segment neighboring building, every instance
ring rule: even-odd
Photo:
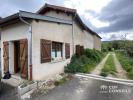
[[[101,50],[101,37],[97,34],[88,28],[82,21],[77,13],[75,9],[71,9],[52,5],[46,4],[45,6],[40,9],[37,13],[32,13],[23,11],[2,19],[0,22],[1,32],[1,42],[2,50],[1,48],[2,59],[1,57],[2,65],[2,76],[5,74],[3,73],[8,71],[12,74],[16,75],[20,75],[22,78],[26,78],[36,80],[41,80],[49,78],[55,76],[55,75],[63,72],[64,71],[64,67],[68,62],[69,64],[70,59],[75,52],[75,45],[79,45],[85,48],[89,48],[93,49],[94,48],[98,50]],[[31,36],[32,38],[29,37]]]

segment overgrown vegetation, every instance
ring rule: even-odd
[[[104,52],[113,51],[114,49],[115,53],[116,51],[117,57],[119,60],[124,70],[125,69],[127,71],[128,75],[127,74],[128,78],[133,79],[133,41],[128,40],[124,39],[125,40],[121,40],[107,41],[102,43],[102,51]]]
[[[133,58],[129,57],[124,53],[126,52],[121,52],[123,51],[119,52],[121,51],[117,52],[119,51],[116,52],[117,57],[119,60],[124,70],[125,69],[127,71],[127,75],[129,79],[133,79]]]
[[[72,57],[70,62],[65,68],[65,72],[70,73],[75,73],[79,72],[84,73],[89,73],[96,65],[96,64],[100,62],[104,55],[103,53],[97,50],[93,49],[88,49],[84,50],[83,56],[82,54],[80,57],[75,56],[77,55],[73,55],[73,57]]]
[[[102,51],[105,52],[116,50],[120,51],[124,51],[129,57],[133,57],[133,41],[125,40],[116,40],[112,41],[108,41],[102,42]]]
[[[113,55],[112,54],[110,55],[109,56],[104,66],[100,75],[105,77],[110,74],[115,75],[116,71],[115,64],[114,65]]]

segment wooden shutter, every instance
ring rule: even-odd
[[[28,43],[26,39],[22,39],[24,40],[20,40],[20,61],[21,73],[21,77],[24,78],[29,78],[27,77],[28,75]]]
[[[76,54],[79,58],[80,54],[80,45],[76,45]]]
[[[10,71],[9,70],[9,46],[8,42],[3,42],[3,53],[4,65],[4,72]]]
[[[41,41],[40,47],[41,45],[41,63],[50,62],[51,60],[51,41],[43,39],[41,39],[41,40],[40,43]]]
[[[65,43],[65,55],[66,59],[70,58],[70,44],[69,43]]]
[[[83,55],[84,51],[84,46],[80,46],[80,55]]]

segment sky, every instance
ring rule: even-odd
[[[102,37],[102,41],[115,40],[123,39],[121,38],[126,35],[126,39],[133,40],[133,0],[0,0],[0,16],[3,18],[13,14],[19,11],[20,10],[32,12],[36,12],[40,8],[46,3],[72,8],[77,9],[77,11],[84,23],[91,29],[96,32]]]

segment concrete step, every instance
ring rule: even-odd
[[[1,79],[2,82],[10,85],[14,87],[17,87],[25,81],[20,77],[16,75],[12,75],[10,79]]]

